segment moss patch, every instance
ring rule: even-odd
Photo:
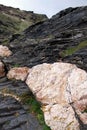
[[[85,110],[81,112],[83,113],[87,113],[87,108],[85,109],[83,109]]]
[[[50,127],[48,127],[45,123],[44,117],[43,113],[41,109],[41,104],[37,101],[33,95],[34,94],[30,94],[29,96],[29,93],[25,93],[21,95],[18,95],[13,92],[7,88],[1,90],[1,94],[8,96],[10,96],[14,98],[18,101],[22,103],[22,104],[27,106],[28,107],[27,111],[28,113],[32,113],[37,119],[39,122],[39,123],[43,128],[43,130],[51,130]],[[17,112],[16,115],[17,117]]]
[[[3,13],[3,15],[1,12],[0,17],[0,41],[3,45],[7,45],[9,41],[9,40],[13,34],[17,34],[21,32],[29,26],[33,24],[32,23],[27,21],[28,20],[24,20],[20,18],[6,14]]]
[[[76,46],[69,48],[65,49],[67,50],[62,51],[60,55],[63,57],[68,56],[73,54],[77,51],[79,51],[79,50],[84,48],[87,47],[87,40],[84,41],[80,43]]]
[[[34,114],[35,117],[36,115],[36,117],[41,125],[42,125],[43,129],[44,130],[52,130],[45,124],[44,117],[43,113],[41,109],[41,105],[38,101],[37,102],[35,98],[31,93],[31,96],[28,96],[30,95],[26,93],[26,94],[21,95],[21,99],[22,103],[29,106],[28,112]]]
[[[2,31],[4,29],[8,29],[3,31],[5,32],[6,31],[10,31],[12,33],[13,32],[14,33],[18,33],[16,32],[22,31],[29,26],[30,23],[28,21],[24,20],[21,19],[7,14],[0,14],[0,19]]]

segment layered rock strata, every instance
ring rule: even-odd
[[[26,67],[20,68],[14,68],[9,71],[7,75],[9,78],[13,78],[17,80],[25,80],[25,76],[26,78],[26,83],[29,87],[29,88],[33,93],[36,97],[36,98],[42,105],[42,109],[44,113],[45,120],[48,126],[50,126],[51,130],[66,130],[70,129],[77,130],[83,130],[87,129],[87,120],[86,122],[87,116],[87,74],[85,71],[78,68],[75,65],[67,63],[66,63],[57,62],[53,64],[49,64],[43,63],[45,64],[38,65],[30,69],[28,67],[26,73],[23,73],[23,69],[24,71]]]
[[[57,75],[57,69],[52,70],[53,66],[58,66],[56,65],[41,65],[41,70],[39,65],[38,68],[36,65],[43,63],[52,63],[60,61],[67,62],[75,64],[79,67],[87,71],[87,6],[84,7],[70,8],[61,11],[50,19],[48,19],[44,16],[38,17],[38,15],[31,12],[21,11],[18,9],[14,9],[10,7],[7,8],[1,5],[0,10],[1,14],[0,15],[0,44],[8,46],[11,49],[12,53],[9,57],[5,56],[6,57],[0,56],[0,58],[5,64],[8,70],[16,66],[22,67],[27,65],[30,69],[29,74],[29,81],[32,80],[32,82],[28,83],[33,93],[35,94],[38,101],[42,102],[42,108],[44,112],[46,122],[53,130],[57,129],[58,130],[62,129],[67,130],[71,129],[78,130],[87,130],[87,108],[86,83],[87,79],[85,79],[85,72],[79,69],[72,65],[68,66],[71,68],[71,72],[68,70],[64,72],[63,70],[65,67],[61,69],[60,74]],[[26,84],[22,81],[10,80],[6,78],[8,77],[0,78],[0,130],[31,130],[40,130],[45,129],[37,121],[34,113],[29,114],[27,109],[25,109],[23,102],[21,104],[20,101],[21,101],[19,97],[26,95],[26,92],[31,98],[32,95]],[[35,73],[36,80],[30,77],[34,70],[36,69],[37,73],[37,77]],[[16,79],[21,79],[22,75],[21,72],[19,76],[16,70],[15,72],[15,76],[12,78],[21,77]],[[21,33],[20,32],[26,28],[28,28]],[[36,66],[35,69],[30,67]],[[55,72],[54,74],[49,73],[51,72]],[[51,70],[49,72],[49,66]],[[4,69],[0,69],[1,72]],[[59,81],[61,82],[57,82],[57,78]],[[42,79],[39,81],[40,77]],[[61,74],[64,73],[64,76]],[[26,106],[30,107],[31,105]]]

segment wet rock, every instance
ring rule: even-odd
[[[30,71],[27,79],[26,82],[29,87],[35,95],[38,101],[40,101],[42,104],[42,108],[45,116],[45,120],[48,126],[50,126],[52,130],[69,130],[67,129],[81,130],[81,128],[86,128],[87,130],[87,121],[86,123],[87,116],[86,112],[87,106],[87,74],[85,71],[78,68],[74,65],[66,63],[59,63],[49,64],[43,63],[45,64],[34,66]]]
[[[16,67],[14,68],[13,68],[9,71],[7,75],[8,79],[13,79],[20,80],[24,81],[26,79],[29,69],[28,67]]]
[[[6,72],[5,71],[5,66],[0,60],[0,78],[4,76],[5,76]]]
[[[11,55],[12,53],[9,49],[8,47],[1,45],[0,46],[0,57],[7,57]]]

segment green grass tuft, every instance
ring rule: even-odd
[[[42,125],[43,126],[43,130],[51,130],[50,127],[49,127],[45,124],[44,117],[43,113],[41,109],[41,104],[37,101],[33,95],[29,96],[29,94],[23,94],[22,96],[21,94],[21,99],[24,104],[29,106],[29,108],[28,112],[34,114],[38,120],[41,126]]]
[[[87,113],[87,108],[83,111],[81,112],[83,113]]]
[[[77,51],[79,51],[79,50],[84,48],[87,47],[87,40],[84,41],[80,43],[76,46],[69,48],[65,49],[67,50],[62,51],[60,55],[63,57],[65,57],[73,54]]]

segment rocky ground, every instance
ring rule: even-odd
[[[44,17],[46,18],[46,16],[43,16],[42,20],[41,20],[37,23],[29,27],[22,32],[17,34],[15,34],[9,31],[10,35],[8,36],[4,33],[2,38],[2,32],[0,35],[0,45],[6,45],[11,50],[12,54],[8,57],[4,57],[0,56],[0,60],[4,62],[6,68],[6,72],[7,72],[13,67],[21,67],[25,66],[31,68],[36,65],[43,63],[65,62],[67,62],[75,64],[79,67],[87,71],[87,7],[80,7],[76,8],[69,8],[60,12],[54,16],[50,19],[43,21]],[[20,102],[22,96],[23,97],[28,93],[30,98],[32,96],[31,92],[28,88],[25,83],[21,81],[10,80],[9,81],[5,75],[3,78],[0,78],[0,101],[1,99],[0,108],[0,130],[29,130],[48,130],[49,128],[40,123],[37,119],[35,113],[32,113],[27,105],[25,106],[24,102]],[[9,25],[2,24],[2,22],[0,22],[0,26],[8,27],[9,29]],[[6,7],[1,6],[0,8],[2,12],[6,9],[7,9]],[[9,10],[5,17],[7,17],[8,13],[10,15]],[[10,12],[13,14],[14,11],[12,12],[10,7]],[[7,41],[3,38],[6,36]],[[17,8],[17,16],[19,11]],[[4,32],[6,31],[6,27],[3,31]],[[15,23],[12,20],[12,24]],[[82,130],[86,130],[85,128]]]
[[[20,99],[17,97],[20,97],[25,94],[28,93],[30,94],[28,95],[31,95],[29,90],[27,86],[25,85],[26,84],[20,81],[16,82],[17,81],[11,81],[9,80],[5,77],[0,79],[0,130],[26,130],[24,129],[29,130],[41,130],[43,129],[38,122],[38,121],[33,114],[29,113],[28,110],[29,108],[20,103]]]
[[[28,76],[26,79],[26,83],[32,91],[35,96],[36,96],[37,100],[41,102],[42,104],[42,109],[44,113],[46,123],[51,127],[51,130],[86,130],[87,128],[87,74],[85,71],[78,68],[74,65],[67,63],[56,62],[52,64],[49,64],[45,63],[40,65],[35,66],[28,72]]]
[[[50,19],[44,22],[36,24],[28,28],[23,32],[16,38],[11,39],[9,44],[8,45],[11,50],[12,50],[13,53],[14,54],[7,59],[5,57],[4,62],[12,66],[16,66],[14,65],[17,64],[20,66],[24,66],[25,65],[31,67],[38,64],[46,62],[51,63],[57,61],[61,61],[73,63],[82,68],[86,70],[87,70],[87,52],[86,54],[87,48],[87,26],[86,28],[87,22],[86,16],[87,12],[87,7],[81,7],[77,8],[69,8],[57,14]],[[19,58],[20,56],[21,58],[21,59]]]

